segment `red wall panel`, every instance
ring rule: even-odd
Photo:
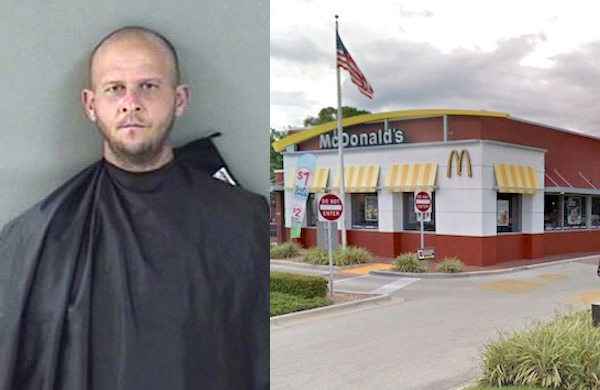
[[[525,252],[526,252],[524,244],[525,242],[524,235],[520,234],[505,234],[496,236],[497,253],[496,254],[496,262],[501,262],[510,260],[521,259],[525,258]]]
[[[552,232],[544,234],[544,255],[546,256],[560,254],[582,252],[591,252],[600,251],[600,231],[564,231],[560,232]]]
[[[438,235],[436,248],[437,258],[440,260],[445,257],[456,257],[463,261],[465,264],[479,266],[492,265],[496,263],[496,237],[472,237],[458,236]]]
[[[425,247],[435,247],[436,253],[436,258],[440,260],[445,257],[457,257],[467,264],[477,266],[487,266],[506,261],[524,259],[533,259],[561,254],[591,252],[600,252],[600,230],[594,231],[568,231],[539,234],[512,234],[487,237],[473,237],[425,234]],[[362,230],[347,230],[348,245],[364,247],[377,256],[385,257],[391,259],[404,252],[414,252],[420,245],[420,238],[418,233],[406,232],[390,233]],[[304,247],[316,247],[316,228],[302,228],[302,239],[296,240]],[[289,228],[286,228],[286,236],[289,240]]]

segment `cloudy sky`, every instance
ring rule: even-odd
[[[506,112],[515,117],[600,136],[600,4],[592,0],[530,0],[526,1],[426,0],[271,0],[271,102],[271,127],[278,129],[301,126],[304,117],[316,115],[322,107],[337,106],[335,66],[335,14],[339,14],[340,34],[347,48],[371,84],[375,92],[372,100],[362,96],[351,82],[347,72],[342,72],[343,104],[377,112],[424,108],[471,109]]]

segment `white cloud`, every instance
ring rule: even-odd
[[[508,1],[494,3],[457,0],[451,2],[438,0],[378,1],[371,6],[352,1],[330,1],[272,0],[271,5],[271,114],[271,125],[279,129],[287,125],[299,126],[307,115],[316,115],[321,107],[336,106],[333,14],[340,12],[341,34],[348,49],[367,77],[376,92],[372,101],[362,96],[343,71],[343,104],[378,112],[392,110],[419,108],[459,108],[504,111],[521,118],[600,135],[600,116],[595,107],[600,95],[600,45],[600,24],[595,21],[597,10],[590,7],[591,2],[576,1]]]

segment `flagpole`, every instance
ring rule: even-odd
[[[337,88],[337,99],[338,103],[337,112],[337,132],[339,163],[340,191],[340,195],[343,202],[346,203],[345,192],[344,164],[343,149],[342,105],[341,88],[340,68],[338,63],[337,54],[338,23],[338,15],[335,15],[336,23],[335,21],[336,33],[336,66]],[[339,220],[341,225],[341,238],[342,248],[346,248],[347,244],[346,225],[346,220],[345,215],[348,208],[346,205]]]

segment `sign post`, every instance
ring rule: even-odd
[[[420,228],[421,232],[420,239],[420,247],[424,249],[424,222],[425,216],[424,214],[430,210],[432,201],[432,196],[431,192],[421,191],[415,195],[414,202],[415,211],[420,221]]]
[[[331,297],[333,298],[334,291],[333,278],[333,262],[332,235],[332,224],[338,220],[342,215],[344,209],[342,200],[337,194],[324,194],[319,197],[318,204],[318,213],[319,221],[323,221],[327,222],[327,238],[328,252],[330,271],[330,289]]]

